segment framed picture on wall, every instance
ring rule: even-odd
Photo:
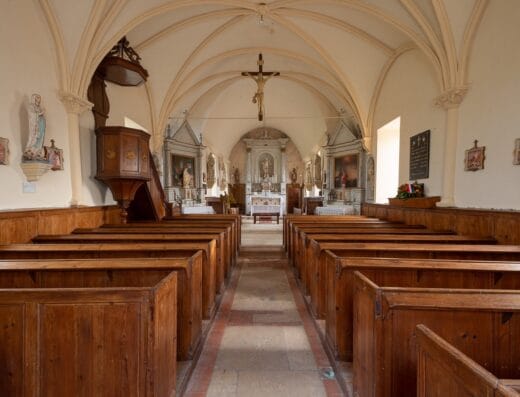
[[[479,147],[476,139],[474,142],[474,147],[465,151],[465,171],[476,171],[484,169],[485,151],[485,146]]]
[[[514,157],[513,164],[516,165],[520,165],[520,138],[519,138],[515,140],[515,144]]]
[[[48,161],[51,166],[51,171],[60,171],[64,169],[63,164],[64,163],[63,158],[63,150],[56,147],[55,145],[55,141],[51,139],[51,146],[49,147],[45,146],[45,150]]]
[[[177,187],[183,187],[183,173],[186,167],[193,177],[195,174],[195,159],[192,157],[176,155],[172,155],[171,159],[172,173],[172,186]]]
[[[335,158],[334,162],[335,166],[334,173],[334,186],[336,189],[358,187],[359,183],[359,154],[358,153],[354,154],[349,154],[339,157]]]

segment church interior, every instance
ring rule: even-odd
[[[513,397],[520,396],[520,133],[520,0],[149,0],[0,0],[0,281],[0,396],[133,396],[162,397],[185,396]]]

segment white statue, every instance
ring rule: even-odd
[[[23,154],[23,160],[46,160],[45,151],[43,146],[44,142],[46,125],[45,114],[45,110],[41,104],[41,96],[37,94],[33,94],[31,97],[31,102],[28,109],[29,117],[29,132],[28,141]]]
[[[194,188],[193,187],[193,177],[188,167],[186,166],[183,171],[183,188],[188,189]]]
[[[270,174],[269,173],[269,166],[270,166],[268,158],[267,157],[263,159],[262,166],[262,177],[265,179],[269,178]]]

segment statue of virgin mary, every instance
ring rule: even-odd
[[[43,146],[44,142],[46,125],[45,114],[45,110],[41,103],[41,96],[37,94],[33,94],[31,97],[31,101],[28,108],[29,118],[29,132],[27,144],[23,154],[23,159],[28,161],[39,160],[46,160],[45,151]]]

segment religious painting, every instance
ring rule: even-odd
[[[348,154],[341,157],[335,158],[334,186],[336,189],[343,188],[349,188],[358,187],[359,167],[359,154]]]
[[[520,138],[519,138],[515,140],[515,144],[514,157],[513,164],[516,165],[520,165]]]
[[[0,138],[0,165],[8,165],[9,163],[9,140],[5,138]]]
[[[172,186],[177,187],[184,187],[184,182],[188,180],[190,175],[192,181],[195,174],[195,160],[193,157],[174,155],[171,156],[172,172]]]
[[[265,179],[272,178],[274,175],[274,159],[272,155],[268,153],[264,153],[259,157],[258,164],[259,175],[261,179]]]
[[[45,146],[46,156],[51,167],[51,171],[59,171],[64,169],[63,164],[63,150],[56,147],[55,145],[55,141],[51,139],[51,146],[49,147]]]
[[[476,171],[484,169],[485,151],[485,147],[479,147],[477,139],[474,142],[474,147],[465,151],[465,171]]]

